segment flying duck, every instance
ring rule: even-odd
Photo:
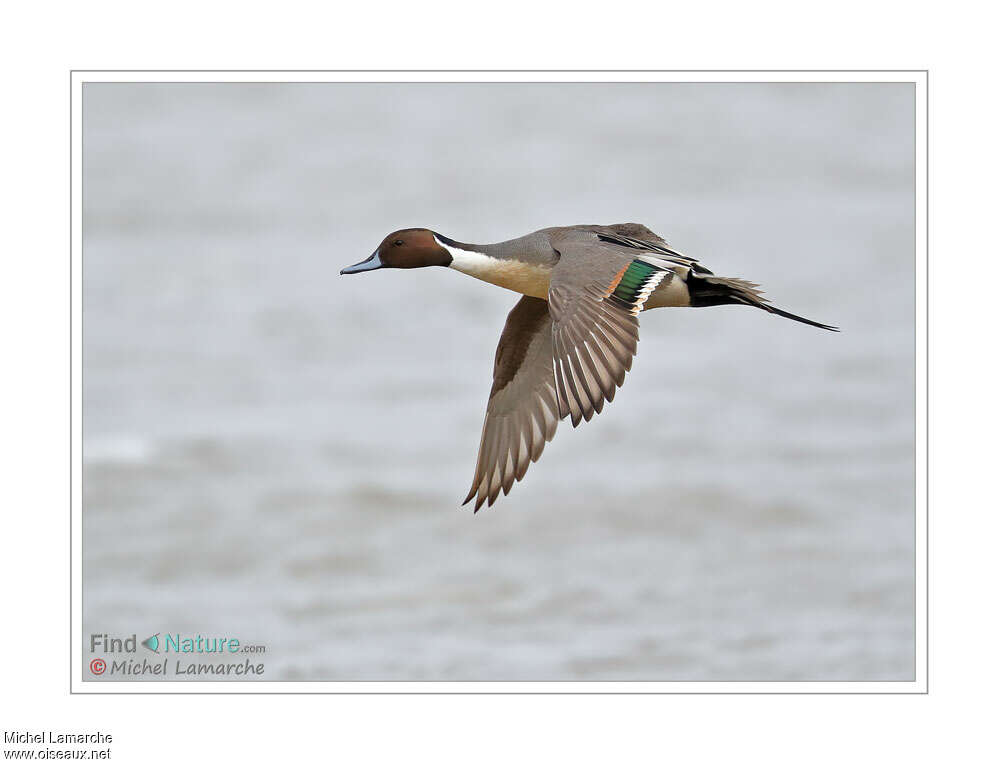
[[[502,491],[505,496],[553,438],[559,421],[569,416],[574,427],[589,420],[614,398],[637,351],[639,312],[658,307],[699,307],[732,304],[745,305],[826,330],[839,330],[771,306],[756,284],[741,279],[720,277],[672,247],[642,224],[629,223],[546,228],[516,239],[484,245],[462,243],[425,228],[402,229],[389,234],[368,259],[341,270],[340,274],[354,274],[385,268],[448,267],[523,295],[508,316],[496,350],[493,377],[472,485],[464,504],[475,498],[475,513],[487,502],[490,507]]]

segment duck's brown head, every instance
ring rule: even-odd
[[[439,242],[430,230],[419,228],[410,228],[396,231],[386,236],[374,253],[365,260],[341,270],[340,274],[351,274],[383,268],[417,268],[429,266],[448,266],[452,261],[452,256]]]

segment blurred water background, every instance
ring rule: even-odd
[[[84,658],[90,633],[226,635],[266,645],[266,680],[910,680],[914,671],[914,330],[913,93],[910,85],[876,84],[86,84],[84,92]],[[365,258],[391,229],[422,225],[463,241],[492,243],[552,225],[641,221],[719,274],[758,280],[779,306],[843,328],[835,335],[745,308],[666,309],[643,314],[639,356],[623,390],[602,415],[575,431],[567,424],[508,498],[474,516],[458,506],[471,481],[496,341],[516,295],[440,268],[338,277],[339,268]]]

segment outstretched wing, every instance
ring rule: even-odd
[[[493,504],[501,489],[506,495],[515,481],[522,479],[531,461],[538,461],[546,443],[553,438],[560,418],[553,370],[552,325],[548,303],[542,299],[524,296],[509,314],[496,351],[492,386],[483,427],[474,479],[465,503],[476,497],[475,512],[485,503]]]
[[[574,426],[600,412],[605,401],[611,401],[630,369],[638,340],[638,315],[651,292],[673,272],[654,254],[632,252],[624,245],[602,241],[595,232],[577,231],[560,236],[554,244],[561,257],[553,269],[548,301],[524,295],[509,314],[496,351],[493,378],[473,481],[465,503],[475,499],[475,512],[484,504],[492,505],[501,491],[507,495],[514,482],[522,479],[532,461],[538,461],[546,443],[554,437],[559,420],[570,415]]]
[[[605,401],[611,401],[631,367],[638,343],[638,315],[651,292],[666,278],[672,278],[672,271],[657,258],[630,253],[625,245],[605,241],[600,233],[573,231],[552,243],[561,256],[553,270],[549,294],[556,386],[560,417],[570,416],[574,427],[601,411]]]

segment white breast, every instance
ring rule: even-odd
[[[465,250],[440,243],[451,254],[452,260],[450,267],[481,280],[500,286],[525,295],[546,299],[548,295],[551,271],[550,266],[528,263],[520,260],[495,258],[480,252]]]

